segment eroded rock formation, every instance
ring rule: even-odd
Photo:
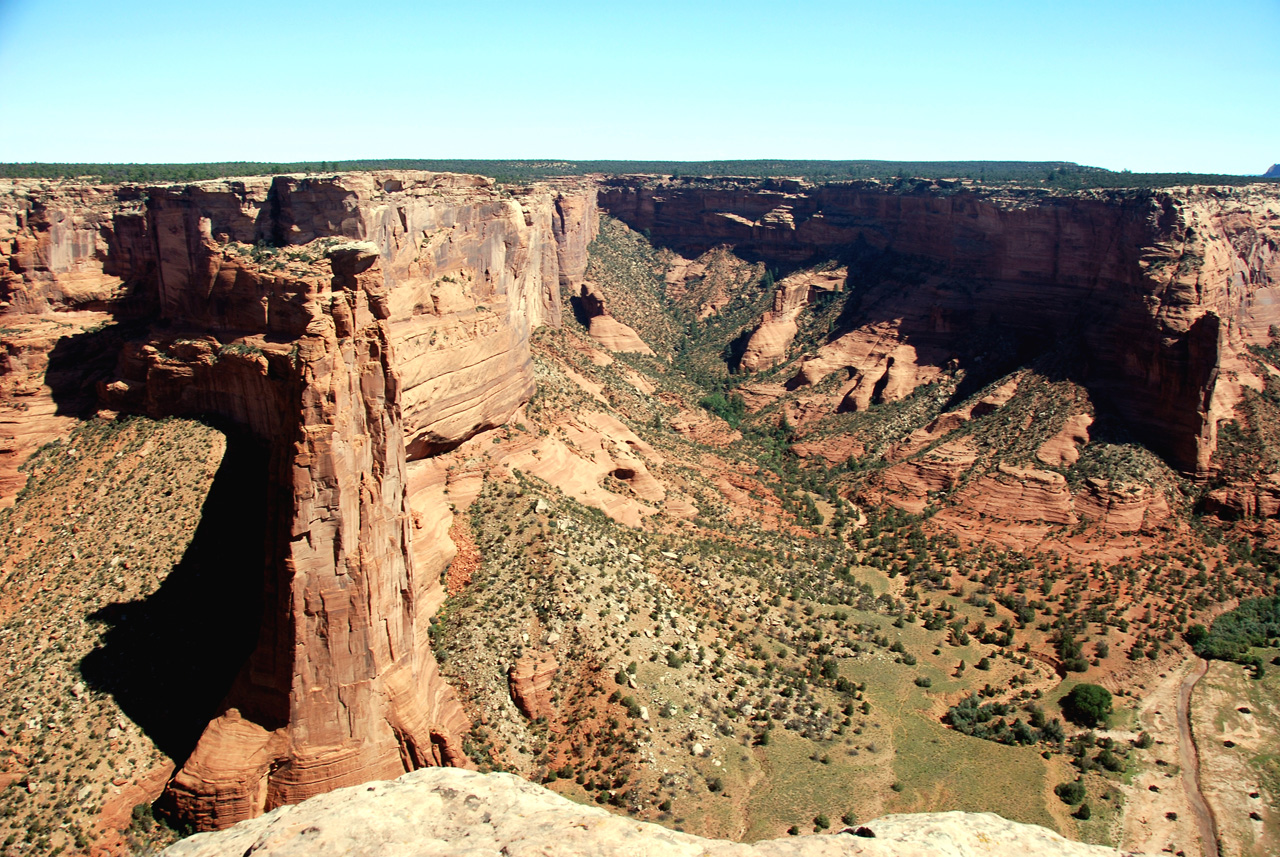
[[[440,575],[453,550],[415,551],[406,464],[503,422],[534,390],[528,340],[531,328],[560,320],[560,285],[579,281],[595,220],[591,187],[535,187],[517,199],[497,190],[487,178],[392,172],[318,178],[282,177],[139,189],[10,184],[5,224],[10,235],[0,275],[10,314],[95,304],[146,324],[121,350],[115,377],[100,384],[105,404],[120,411],[208,416],[270,448],[268,543],[265,547],[264,608],[258,646],[194,751],[169,786],[168,798],[180,814],[204,829],[227,825],[340,786],[389,777],[426,765],[466,764],[460,741],[467,720],[451,689],[441,679],[428,643],[427,618],[439,601]]]
[[[581,287],[580,301],[588,321],[588,330],[591,337],[607,350],[617,352],[633,352],[652,356],[654,352],[640,337],[636,331],[628,325],[618,320],[608,311],[603,294],[594,283],[584,282]]]
[[[550,719],[554,713],[550,684],[559,666],[554,656],[549,653],[526,655],[509,669],[508,676],[512,699],[525,717],[531,720],[542,718]]]
[[[788,277],[777,283],[773,307],[764,317],[749,339],[739,363],[741,369],[750,372],[762,371],[784,361],[789,347],[798,330],[797,319],[804,308],[812,304],[818,294],[841,291],[847,272],[844,268],[821,271],[806,271]]]

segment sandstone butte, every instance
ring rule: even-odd
[[[858,326],[809,355],[786,386],[800,389],[842,370],[841,408],[904,396],[953,364],[964,331],[999,328],[1032,342],[1079,331],[1092,390],[1168,461],[1197,477],[1208,473],[1219,421],[1230,417],[1243,385],[1260,385],[1239,354],[1279,320],[1280,198],[1274,189],[1191,188],[1159,193],[978,193],[941,185],[902,194],[869,182],[815,187],[799,181],[699,181],[675,183],[635,177],[536,184],[512,193],[480,177],[401,172],[242,179],[153,187],[22,181],[0,183],[0,291],[5,319],[4,393],[31,405],[10,418],[0,464],[23,456],[57,427],[81,383],[96,380],[97,404],[118,412],[201,416],[269,448],[269,507],[260,640],[222,707],[167,788],[166,801],[201,829],[221,828],[318,794],[431,766],[469,764],[460,746],[467,719],[431,655],[426,622],[445,596],[439,580],[454,555],[445,509],[413,500],[406,463],[444,451],[509,418],[534,390],[529,331],[562,321],[562,293],[582,295],[587,247],[598,226],[597,206],[689,257],[726,244],[745,257],[786,264],[809,260],[834,247],[891,247],[946,273],[905,288],[894,282],[859,296]],[[1058,520],[1119,503],[1101,483],[1074,500],[1048,471],[1007,467],[987,479],[989,492]],[[761,335],[756,352],[762,367],[786,352],[786,314],[829,284],[797,283],[774,305],[784,329]],[[105,374],[57,375],[51,355],[72,340],[106,363]],[[1275,486],[1265,481],[1221,494],[1222,504],[1274,506]],[[925,479],[948,483],[971,453],[959,446],[937,454]],[[1043,455],[1061,461],[1088,426],[1080,420]],[[538,710],[539,664],[511,678],[528,690],[530,714]],[[638,467],[617,476],[644,487]],[[1125,527],[1136,511],[1116,507]],[[128,322],[97,332],[95,322]]]
[[[394,781],[344,789],[292,806],[286,806],[228,830],[194,836],[165,850],[166,857],[342,857],[361,854],[370,857],[550,857],[825,857],[829,855],[861,855],[865,857],[1028,857],[1035,854],[1062,857],[1118,857],[1125,852],[1071,841],[1039,826],[1009,822],[994,814],[957,812],[893,815],[827,835],[805,836],[747,844],[701,838],[578,804],[510,774],[436,769],[411,772]]]

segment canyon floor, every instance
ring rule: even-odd
[[[841,321],[840,259],[777,271],[719,248],[685,259],[608,218],[589,254],[590,291],[566,296],[579,311],[560,328],[538,328],[532,342],[538,393],[504,425],[409,466],[410,504],[421,530],[449,533],[458,550],[430,631],[435,654],[473,724],[464,748],[478,769],[510,771],[577,801],[698,835],[749,841],[816,834],[893,812],[991,811],[1090,843],[1191,856],[1205,854],[1187,798],[1176,693],[1195,662],[1181,635],[1242,598],[1274,589],[1275,530],[1266,520],[1224,521],[1200,511],[1202,490],[1118,428],[1064,367],[1071,355],[1050,352],[1025,361],[997,340],[974,345],[983,360],[920,378],[896,396],[890,372],[865,391],[841,372],[793,384]],[[246,652],[240,545],[209,538],[217,520],[250,520],[253,458],[206,424],[104,415],[43,426],[4,512],[0,607],[0,853],[144,853],[177,837],[149,805],[191,748]],[[1273,853],[1280,830],[1275,742],[1280,725],[1280,676],[1249,680],[1238,665],[1214,663],[1190,699],[1204,792],[1218,822],[1222,855]],[[1104,730],[1066,724],[1060,702],[1080,681],[1110,688],[1116,708]],[[1272,431],[1272,401],[1252,398],[1255,434]],[[794,325],[780,340],[750,339],[763,320]],[[806,290],[803,306],[778,308],[775,294],[787,284]],[[980,712],[970,735],[956,728],[956,709]],[[1066,804],[1054,787],[1079,781],[1085,797]],[[731,374],[726,366],[752,354],[757,372]],[[1239,444],[1225,451],[1241,460],[1266,446]],[[49,394],[30,390],[36,416]]]

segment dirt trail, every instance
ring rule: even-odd
[[[1179,745],[1183,784],[1192,811],[1196,817],[1201,840],[1204,857],[1219,857],[1217,827],[1215,819],[1201,789],[1200,778],[1199,756],[1190,725],[1189,712],[1190,697],[1195,685],[1208,671],[1208,661],[1200,659],[1198,665],[1181,683],[1177,705],[1177,717],[1179,733]]]

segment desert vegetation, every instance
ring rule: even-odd
[[[0,734],[4,739],[0,771],[0,854],[87,853],[91,845],[144,846],[173,839],[175,832],[153,820],[148,797],[165,781],[186,738],[181,735],[181,679],[169,673],[173,659],[160,651],[183,643],[169,636],[180,616],[146,627],[157,615],[147,607],[182,563],[199,524],[204,503],[226,446],[221,434],[201,424],[182,420],[156,421],[140,419],[87,421],[65,440],[45,446],[26,465],[30,478],[15,505],[0,516],[4,560],[0,589],[0,667],[5,675],[0,694]],[[149,692],[169,697],[169,710],[144,709],[136,703]],[[122,842],[112,828],[129,828]],[[138,623],[124,630],[131,616]]]
[[[1180,173],[1149,174],[1110,170],[1064,162],[970,161],[835,161],[789,160],[683,161],[415,159],[366,159],[290,162],[226,162],[170,164],[15,163],[0,164],[0,177],[46,179],[92,177],[105,182],[175,182],[288,173],[327,173],[410,169],[481,174],[509,184],[570,175],[640,173],[691,177],[724,176],[799,177],[815,181],[844,181],[862,179],[899,180],[912,189],[917,179],[967,179],[983,183],[1043,186],[1065,191],[1092,188],[1155,188],[1193,184],[1237,185],[1261,180],[1256,176]]]
[[[959,357],[933,369],[889,363],[860,400],[856,366],[804,375],[806,365],[854,327],[867,293],[940,275],[897,253],[858,246],[785,267],[744,259],[723,245],[690,260],[605,216],[585,275],[654,354],[606,353],[578,316],[530,334],[536,393],[508,422],[414,466],[432,467],[440,514],[462,551],[442,582],[449,595],[429,622],[432,649],[473,724],[462,746],[480,769],[513,771],[576,799],[697,833],[746,839],[817,833],[889,812],[956,809],[994,811],[1092,841],[1116,843],[1139,780],[1159,791],[1174,766],[1145,695],[1178,679],[1196,653],[1249,666],[1258,693],[1268,692],[1280,564],[1272,521],[1211,514],[1211,493],[1276,464],[1275,389],[1245,390],[1236,421],[1221,424],[1219,467],[1197,483],[1135,438],[1076,370],[1074,346],[1057,340],[1038,350],[990,325],[968,331]],[[199,422],[93,419],[31,459],[29,487],[0,521],[4,544],[0,653],[7,677],[0,715],[0,829],[9,850],[82,851],[124,826],[123,846],[149,847],[175,835],[146,801],[187,753],[252,640],[252,599],[232,618],[231,602],[251,591],[262,557],[215,552],[216,543],[262,545],[263,532],[204,525],[263,518],[251,484],[223,477],[237,455],[247,473],[264,452],[236,448]],[[788,277],[826,278],[805,300],[778,362],[754,373],[743,370],[742,353]],[[301,249],[227,243],[222,252],[275,272],[307,269],[325,250],[319,242]],[[230,639],[227,656],[198,661],[199,682],[184,681],[173,640]],[[182,614],[175,591],[210,608],[221,637]],[[215,359],[255,361],[265,352],[248,339],[219,346]],[[1237,741],[1245,721],[1220,706],[1223,741]],[[1244,766],[1269,794],[1275,767],[1262,758]],[[921,374],[901,390],[890,389],[892,367]],[[1069,186],[1072,171],[1056,164],[1043,182]],[[1250,352],[1259,367],[1280,361],[1270,345]],[[943,285],[969,295],[982,286],[954,277]]]

